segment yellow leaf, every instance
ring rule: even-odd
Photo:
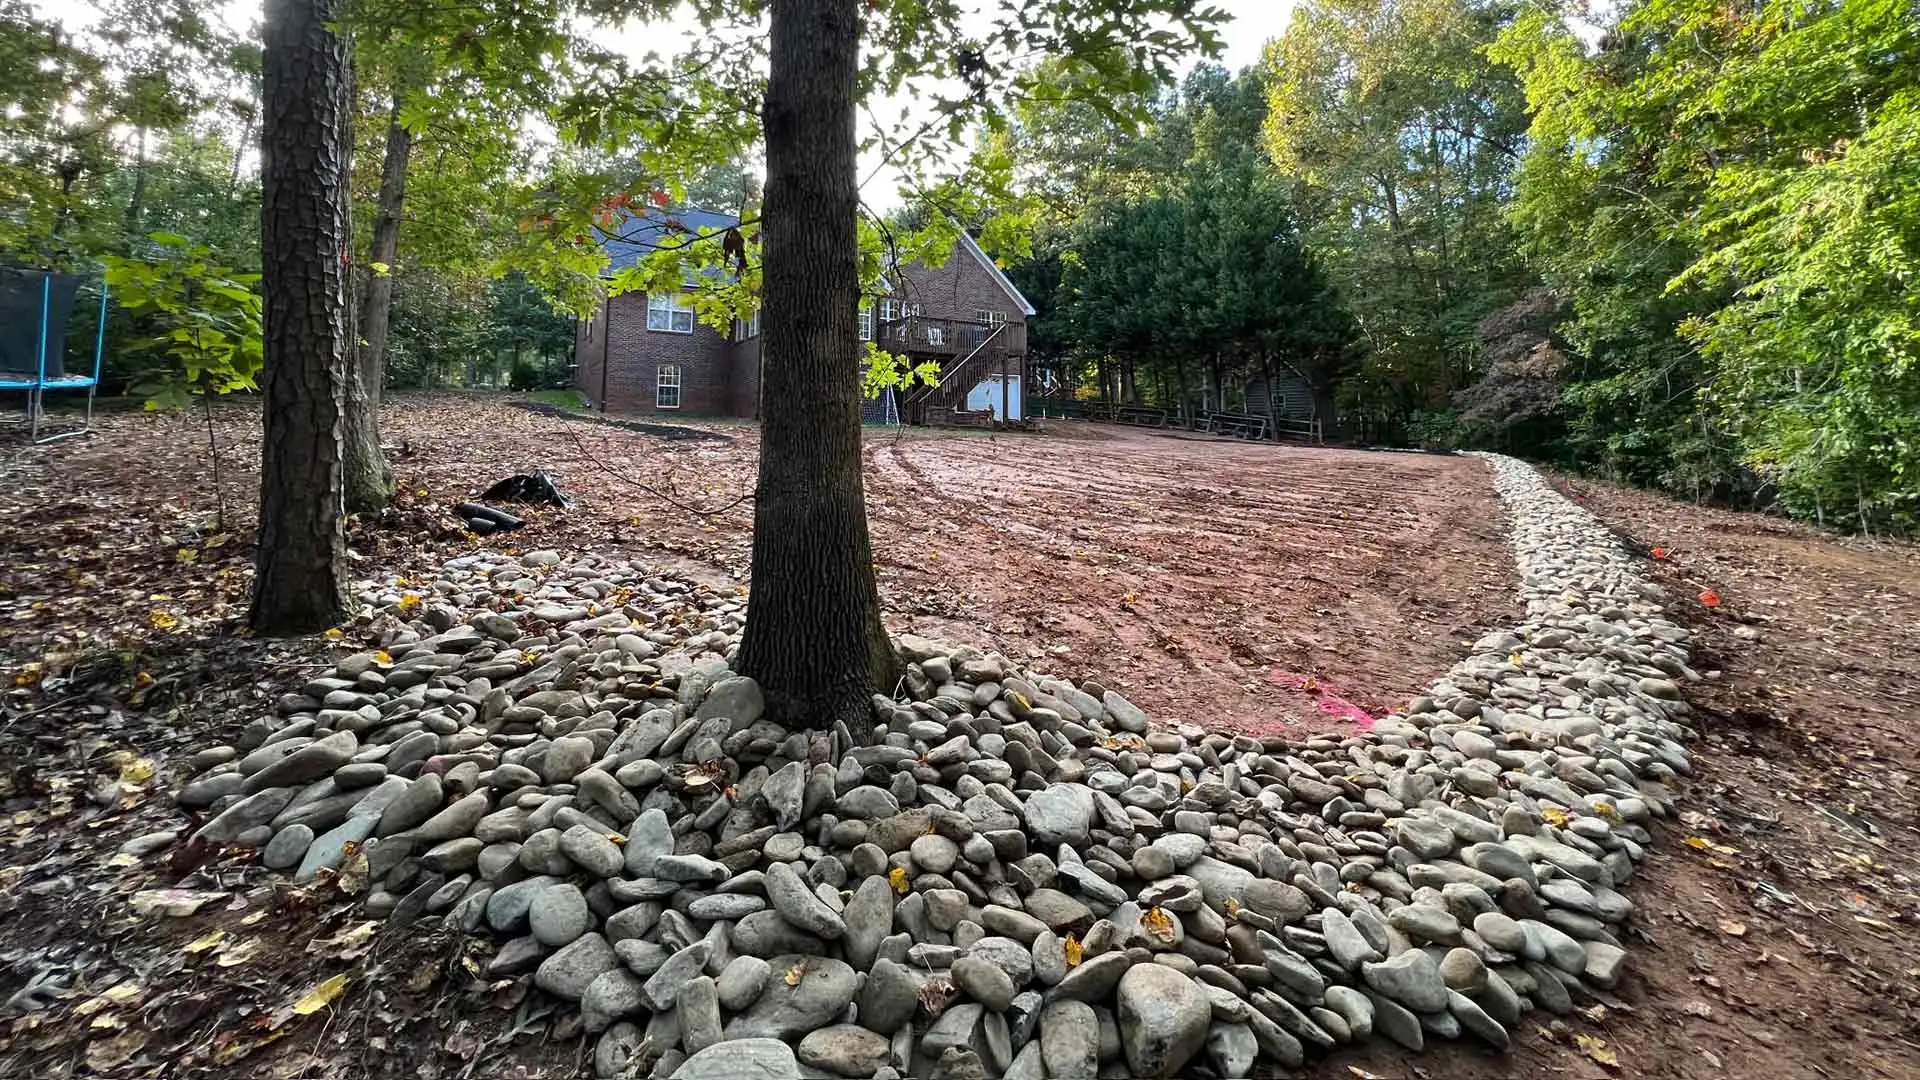
[[[226,931],[219,929],[215,929],[191,943],[183,947],[182,951],[191,954],[205,952],[214,948],[222,943],[226,936]]]
[[[798,987],[805,973],[805,961],[794,965],[788,969],[783,978],[784,983],[790,987]]]
[[[1025,695],[1017,691],[1013,691],[1008,695],[1014,704],[1023,709],[1031,709],[1031,703]]]
[[[1234,897],[1230,896],[1224,899],[1223,908],[1228,918],[1233,919],[1237,919],[1242,909],[1242,904]]]
[[[1618,1069],[1620,1065],[1617,1055],[1605,1042],[1597,1037],[1583,1033],[1576,1033],[1574,1037],[1576,1045],[1582,1053],[1597,1063],[1611,1069]]]
[[[176,556],[179,561],[185,563],[192,563],[196,561],[198,556],[198,552],[190,548],[181,548],[176,551]]]
[[[348,982],[348,974],[342,973],[333,976],[316,985],[294,1003],[292,1007],[293,1012],[299,1015],[311,1015],[327,1007],[342,994]]]
[[[142,758],[134,760],[123,765],[120,771],[119,782],[125,785],[136,785],[144,783],[152,779],[155,774],[155,766],[151,760]]]
[[[910,891],[909,879],[905,869],[901,867],[895,867],[888,872],[888,881],[896,893],[904,895]]]
[[[1542,808],[1542,816],[1550,824],[1556,827],[1564,827],[1568,824],[1569,818],[1565,812],[1555,807],[1547,806]]]
[[[620,833],[614,832],[610,832],[605,835],[607,840],[617,846],[623,846],[628,843],[628,838]]]
[[[179,617],[164,609],[156,608],[149,612],[150,623],[154,628],[165,631],[169,631],[179,626]]]
[[[1076,967],[1081,963],[1084,953],[1084,948],[1075,936],[1070,933],[1064,941],[1064,947],[1066,962],[1069,967]]]
[[[396,605],[397,609],[403,613],[408,613],[418,609],[422,602],[420,597],[416,594],[409,592],[404,593]]]
[[[145,690],[151,687],[155,681],[154,676],[150,673],[145,671],[141,671],[136,673],[133,680],[133,687],[136,691]]]
[[[344,636],[343,631],[337,627],[326,629],[324,636],[331,641],[340,641]]]
[[[1605,801],[1597,801],[1593,808],[1597,816],[1611,823],[1617,824],[1622,820],[1617,809],[1612,803]]]
[[[381,665],[390,665],[393,661],[391,655],[382,649],[373,653],[373,658],[376,664]]]

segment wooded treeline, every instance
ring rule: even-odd
[[[1229,408],[1208,390],[1285,361],[1337,399],[1344,432],[1381,443],[1495,448],[1694,497],[1765,505],[1848,530],[1912,532],[1920,520],[1920,21],[1902,1],[1631,0],[1599,26],[1585,6],[1481,0],[1306,0],[1259,65],[1234,75],[1206,67],[1143,100],[1147,122],[1034,94],[1001,137],[1018,161],[1018,194],[1034,206],[1036,256],[1010,271],[1044,312],[1031,340],[1077,376],[1078,390],[1171,406]]]
[[[233,32],[195,0],[107,0],[92,27],[77,32],[21,0],[0,0],[0,103],[7,107],[0,148],[0,263],[94,274],[107,267],[117,297],[159,289],[205,297],[211,279],[252,285],[261,268],[259,134],[261,51],[257,33]],[[501,259],[516,231],[511,192],[524,181],[525,149],[498,132],[517,115],[504,105],[488,116],[454,55],[368,46],[358,52],[354,100],[355,291],[359,300],[382,279],[390,283],[390,330],[383,348],[390,386],[547,385],[564,369],[572,347],[571,323]],[[112,307],[104,362],[108,390],[170,400],[169,391],[198,390],[161,345],[170,327],[162,311]],[[399,217],[406,239],[382,260],[373,249],[385,161],[397,140],[410,144],[403,175],[412,197]],[[69,338],[75,349],[94,341],[90,323]],[[134,273],[142,265],[168,268],[157,276]],[[440,107],[436,99],[459,95],[455,108]],[[77,321],[93,318],[93,307],[81,304]],[[392,124],[395,99],[402,102],[399,127]],[[251,386],[250,377],[220,389]]]

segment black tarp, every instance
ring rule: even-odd
[[[45,375],[50,378],[63,375],[68,323],[83,278],[75,276],[5,268],[0,268],[0,371],[31,375],[39,371],[43,307],[45,302]]]

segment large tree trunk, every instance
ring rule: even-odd
[[[384,367],[394,289],[392,270],[397,258],[399,234],[412,137],[399,122],[400,98],[394,97],[386,141],[382,177],[372,235],[368,271],[358,322],[359,345],[349,384],[345,442],[345,488],[347,509],[356,512],[379,509],[387,504],[394,491],[394,476],[381,450],[378,417],[384,379]],[[372,264],[387,266],[387,273]]]
[[[843,720],[858,739],[870,734],[871,696],[877,688],[891,691],[896,666],[880,616],[862,484],[856,237],[855,90],[859,0],[773,0],[769,80],[763,108],[767,172],[764,208],[764,412],[755,511],[751,602],[738,662],[740,671],[759,681],[773,716],[787,724],[821,729]]]
[[[342,418],[350,354],[347,283],[351,228],[348,188],[350,153],[350,75],[346,42],[332,29],[341,17],[342,0],[266,0],[262,137],[263,170],[264,378],[265,420],[256,572],[250,620],[255,630],[267,634],[309,633],[340,621],[346,606],[344,512],[342,489]]]

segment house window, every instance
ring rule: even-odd
[[[863,341],[874,341],[875,318],[874,312],[871,306],[863,306],[858,313],[859,339]]]
[[[681,367],[676,364],[664,364],[659,367],[657,375],[656,407],[662,409],[677,409],[681,407]]]
[[[879,321],[883,324],[901,321],[907,316],[907,308],[904,302],[896,299],[882,299],[877,302],[877,312]]]
[[[1003,311],[991,311],[977,308],[974,312],[974,321],[985,325],[989,327],[1001,325],[1007,323],[1007,314]]]
[[[683,294],[650,294],[648,300],[648,320],[647,327],[649,331],[691,334],[694,326],[693,309]]]
[[[757,309],[749,319],[735,319],[736,335],[736,340],[743,341],[758,337],[761,332],[761,312]]]

